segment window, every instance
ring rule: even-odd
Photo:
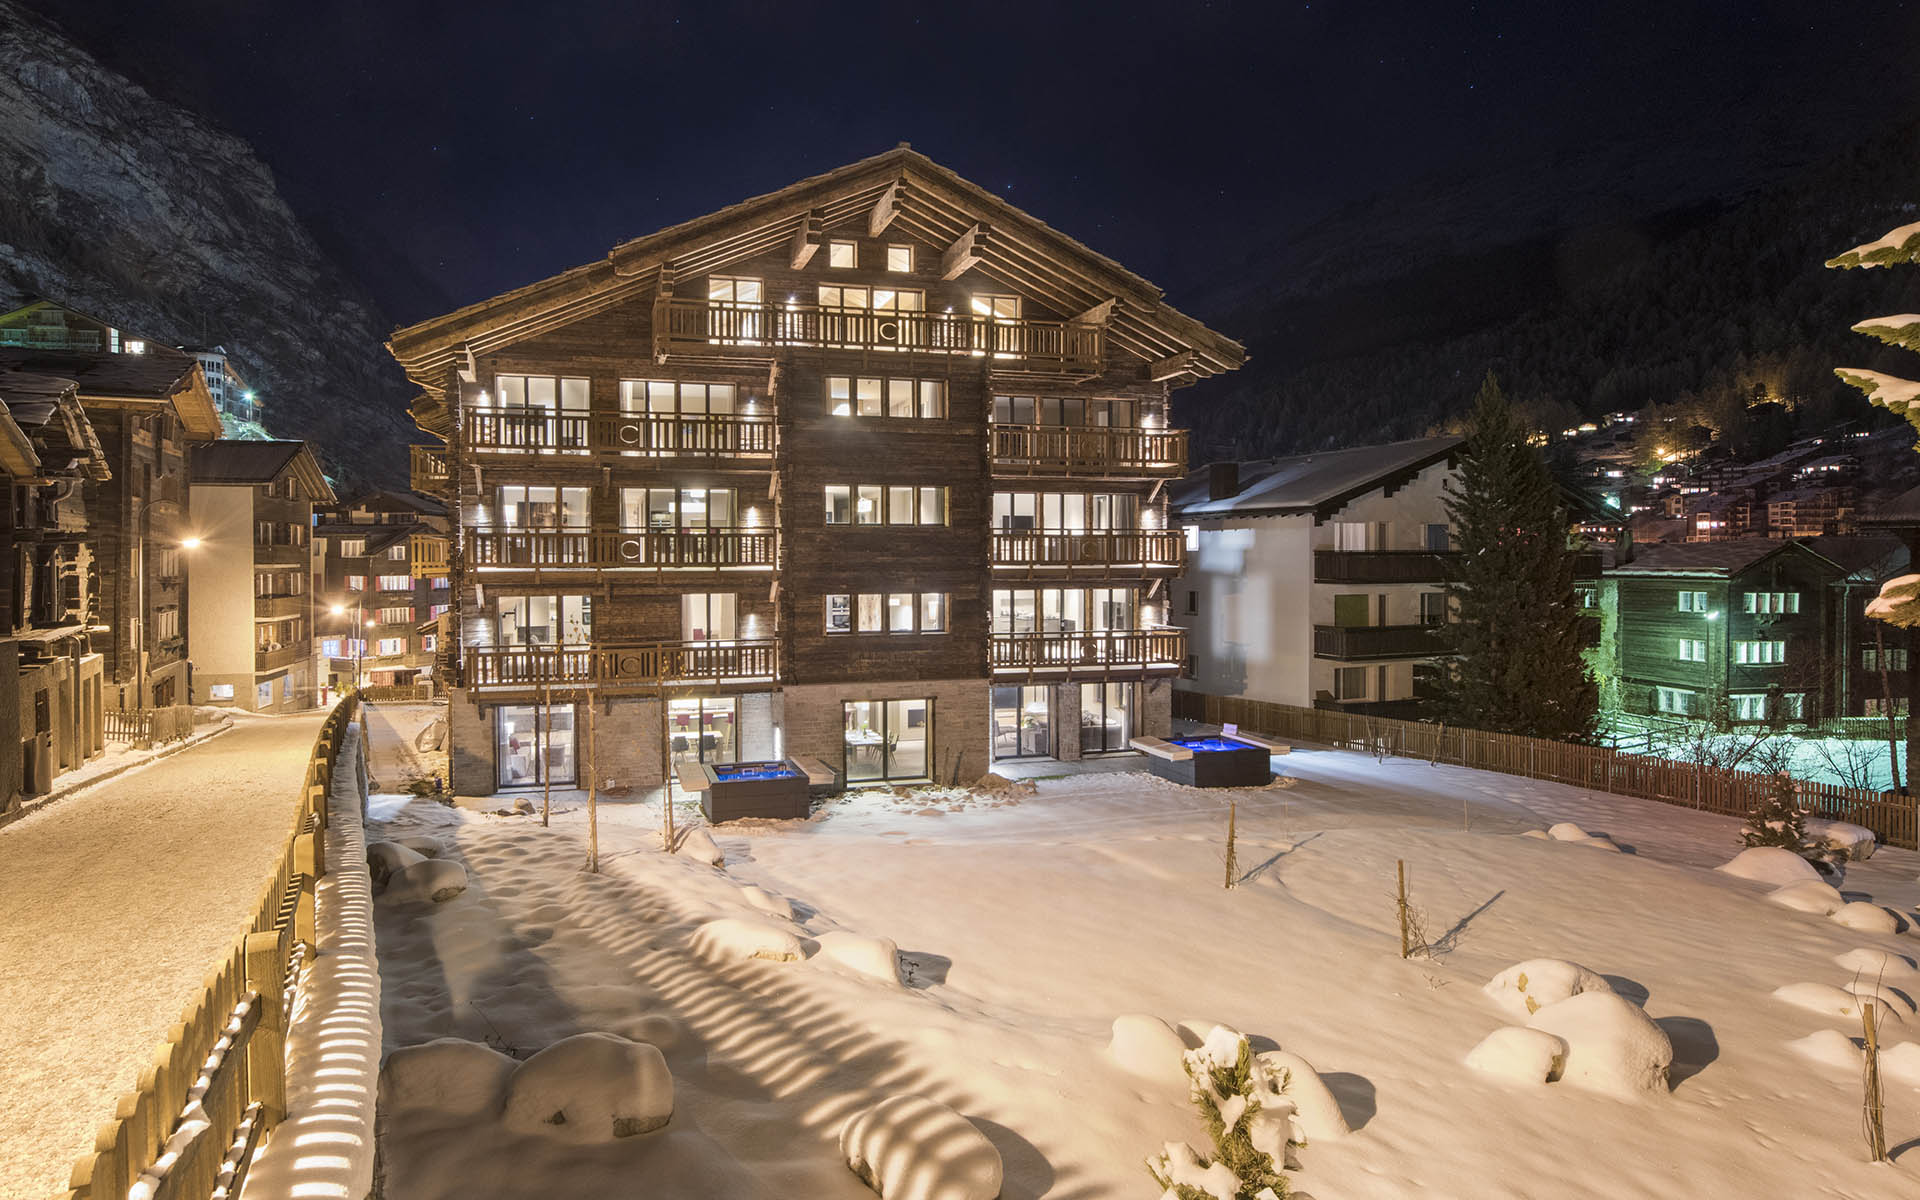
[[[590,406],[590,383],[586,378],[518,375],[502,375],[495,378],[493,391],[487,395],[494,398],[501,413],[492,419],[497,428],[475,431],[506,446],[584,448],[587,436],[586,424]]]
[[[1681,612],[1702,613],[1707,612],[1707,593],[1703,591],[1681,591],[1677,593],[1678,599],[1677,609]]]
[[[913,246],[904,244],[891,244],[887,246],[886,259],[886,270],[890,272],[907,273],[913,271]]]
[[[1805,693],[1788,693],[1779,696],[1779,716],[1786,719],[1797,720],[1805,719]]]
[[[850,782],[927,778],[934,759],[932,729],[933,700],[929,699],[849,701],[843,704],[845,778]]]
[[[1738,721],[1758,721],[1766,719],[1766,695],[1758,693],[1730,695],[1731,719]]]
[[[412,575],[382,575],[377,577],[378,590],[385,591],[413,591],[413,585]]]
[[[1450,531],[1448,525],[1441,523],[1431,523],[1426,526],[1425,546],[1429,552],[1444,553],[1450,551]]]
[[[1131,428],[1136,426],[1136,406],[1131,400],[1091,397],[995,396],[993,421],[1000,424],[1011,424]]]
[[[946,389],[944,381],[903,378],[828,376],[826,380],[828,410],[834,416],[844,416],[943,419],[947,416]]]
[[[345,579],[345,585],[348,590],[357,592],[365,590],[367,577],[363,575],[347,575]]]
[[[1139,496],[1122,493],[1052,493],[996,492],[993,501],[993,524],[996,529],[1011,531],[1038,530],[1071,533],[1139,529]]]
[[[688,641],[732,641],[737,635],[737,597],[730,593],[682,595],[682,639]]]
[[[992,633],[1001,634],[1101,632],[1135,628],[1136,594],[1131,588],[1017,588],[992,591]]]
[[[856,242],[835,240],[828,243],[828,267],[836,269],[850,269],[857,267],[857,246]]]
[[[1576,585],[1574,589],[1574,595],[1577,606],[1583,610],[1591,610],[1599,608],[1599,588],[1594,585]]]
[[[1189,615],[1196,615],[1198,611],[1198,598],[1197,591],[1188,590],[1185,595],[1185,613]]]
[[[549,645],[559,643],[578,645],[592,642],[593,600],[590,595],[534,595],[496,597],[497,643],[504,646]]]
[[[1021,297],[1014,295],[1005,295],[980,293],[972,296],[970,303],[972,312],[977,316],[991,318],[998,322],[1017,320],[1021,315]]]
[[[406,639],[403,637],[379,639],[377,653],[381,656],[392,656],[403,655],[406,651]]]
[[[410,624],[414,622],[414,609],[409,606],[404,607],[384,607],[377,610],[376,618],[381,624],[393,625]]]
[[[1743,596],[1743,612],[1751,614],[1797,614],[1800,610],[1800,594],[1796,592],[1745,592]]]
[[[1362,700],[1366,698],[1368,673],[1365,667],[1346,667],[1334,669],[1334,699],[1339,700]]]
[[[762,281],[757,278],[714,276],[709,279],[709,306],[707,314],[710,344],[755,344],[763,335],[763,315],[761,309],[764,299]]]
[[[448,590],[450,587],[450,577],[442,575],[429,577],[429,583],[432,590]]]
[[[1200,548],[1200,528],[1196,525],[1185,525],[1183,529],[1186,550],[1190,552],[1198,552]]]
[[[1420,624],[1435,625],[1444,624],[1447,619],[1447,600],[1445,592],[1421,592],[1419,599],[1420,605],[1419,614]]]
[[[826,597],[827,632],[941,633],[947,630],[947,593],[895,593],[831,594]],[[858,625],[849,621],[850,605]]]
[[[1782,665],[1786,660],[1785,648],[1786,644],[1784,640],[1762,640],[1760,641],[1743,641],[1734,643],[1735,655],[1735,662],[1740,665]]]
[[[1906,716],[1908,709],[1907,698],[1901,697],[1888,700],[1876,697],[1865,698],[1863,711],[1865,716]]]
[[[329,638],[322,641],[322,656],[330,658],[337,658],[342,656],[342,640],[338,638]]]
[[[1885,669],[1892,673],[1906,672],[1908,660],[1906,648],[1890,648],[1885,651],[1884,662]],[[1862,650],[1862,666],[1865,671],[1878,671],[1882,664],[1882,657],[1874,647]]]
[[[421,650],[424,652],[435,652],[437,649],[437,634],[424,634],[421,638]]]
[[[1689,690],[1662,686],[1654,688],[1655,710],[1661,713],[1681,715],[1693,715],[1697,694]]]
[[[654,530],[676,530],[686,532],[734,528],[738,523],[737,495],[731,488],[622,488],[621,493],[621,529],[627,531]]]
[[[1702,639],[1680,639],[1678,643],[1678,657],[1681,662],[1706,662],[1706,642]]]
[[[825,523],[831,525],[859,524],[864,525],[894,524],[943,525],[947,519],[947,489],[943,487],[921,487],[882,485],[826,485],[825,490]]]
[[[407,557],[407,545],[403,542],[391,547],[387,553],[387,557],[391,560],[395,560],[404,561]]]
[[[365,555],[365,539],[342,539],[339,544],[339,554],[343,557],[360,557]]]
[[[759,305],[763,299],[762,281],[757,278],[714,276],[709,279],[709,300],[726,304]]]
[[[532,487],[515,485],[497,487],[495,520],[502,529],[523,529],[584,528],[589,524],[589,507],[590,489],[585,487]],[[404,546],[395,546],[396,557],[404,557]]]
[[[915,597],[910,593],[893,593],[887,595],[887,628],[889,632],[913,632],[916,618]]]
[[[847,486],[828,485],[825,489],[825,523],[830,525],[837,524],[850,524],[852,520],[852,509],[851,488]]]
[[[735,413],[740,399],[736,385],[728,383],[701,383],[666,381],[622,380],[620,384],[620,410],[627,414],[699,415]]]
[[[858,598],[858,631],[863,632],[877,632],[882,630],[883,595],[877,594],[861,594]]]
[[[942,593],[921,593],[920,598],[920,633],[946,632],[946,595]]]
[[[825,597],[825,631],[830,634],[852,632],[851,602],[851,594],[830,594]]]

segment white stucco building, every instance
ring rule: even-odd
[[[1442,483],[1454,475],[1461,438],[1448,436],[1245,463],[1218,463],[1189,474],[1173,491],[1170,514],[1187,531],[1188,571],[1174,582],[1169,620],[1188,629],[1190,662],[1177,688],[1298,705],[1357,707],[1387,715],[1410,715],[1419,666],[1432,662],[1444,647],[1434,629],[1446,621],[1443,575],[1451,544]]]

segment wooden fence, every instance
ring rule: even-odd
[[[1466,729],[1440,724],[1387,719],[1333,709],[1320,709],[1176,690],[1172,709],[1176,717],[1217,724],[1234,723],[1251,732],[1559,782],[1596,791],[1647,799],[1719,814],[1744,817],[1774,782],[1770,775],[1716,768],[1600,747]],[[1871,829],[1883,845],[1920,849],[1920,811],[1913,797],[1801,780],[1795,782],[1800,805],[1818,816],[1850,822]]]
[[[432,682],[418,682],[406,684],[382,685],[370,686],[360,689],[359,695],[369,703],[390,702],[429,701],[433,699],[434,689]]]
[[[161,708],[103,712],[105,740],[140,745],[185,739],[193,733],[195,711],[192,706],[176,705]]]
[[[79,1159],[57,1200],[120,1200],[145,1175],[153,1200],[198,1200],[239,1195],[252,1155],[268,1131],[285,1116],[285,1037],[294,992],[315,940],[315,884],[325,872],[324,845],[328,797],[338,748],[350,733],[358,699],[349,695],[332,710],[317,737],[280,862],[264,886],[249,926],[214,967],[137,1080],[97,1132],[93,1151]]]

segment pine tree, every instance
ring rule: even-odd
[[[1540,453],[1490,371],[1479,391],[1464,445],[1458,483],[1448,482],[1446,506],[1453,525],[1458,564],[1448,583],[1456,655],[1449,665],[1441,702],[1446,721],[1471,728],[1549,738],[1576,738],[1589,732],[1598,696],[1582,655],[1581,619],[1573,588],[1573,562],[1564,503]]]
[[[1284,1200],[1290,1190],[1282,1173],[1288,1136],[1286,1078],[1275,1079],[1253,1053],[1247,1037],[1217,1026],[1203,1045],[1186,1053],[1183,1062],[1189,1078],[1191,1098],[1199,1109],[1213,1147],[1212,1155],[1198,1155],[1186,1143],[1169,1143],[1163,1152],[1148,1160],[1148,1169],[1167,1197],[1177,1200],[1212,1200],[1229,1193],[1236,1200]]]
[[[1809,842],[1804,829],[1805,812],[1797,806],[1794,781],[1784,772],[1778,772],[1749,813],[1741,834],[1745,847],[1781,847],[1803,857],[1824,874],[1832,873],[1833,868],[1826,848]]]

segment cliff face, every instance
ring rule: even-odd
[[[105,68],[55,27],[9,0],[0,0],[0,194],[0,307],[43,295],[169,343],[222,343],[265,404],[265,424],[274,436],[308,438],[345,489],[404,483],[408,388],[382,344],[390,323],[326,255],[281,198],[271,173],[245,143]]]

